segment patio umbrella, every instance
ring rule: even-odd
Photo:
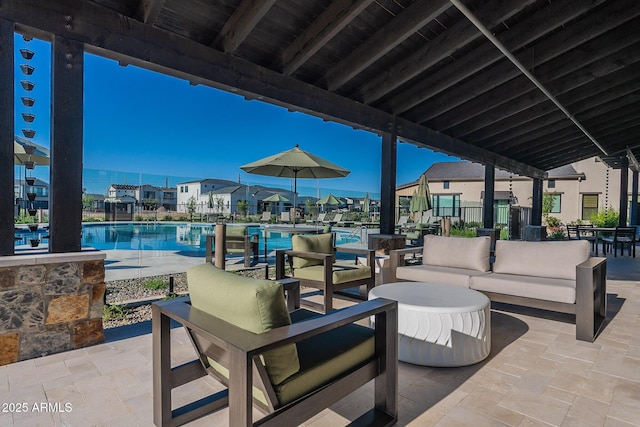
[[[29,160],[33,161],[37,165],[50,165],[50,154],[49,149],[22,138],[16,136],[14,139],[14,165],[23,165]],[[31,154],[28,153],[32,150]]]
[[[320,205],[326,205],[324,204],[333,205],[338,205],[342,202],[337,198],[330,193],[326,196],[318,200],[316,203]]]
[[[300,150],[297,144],[293,149],[250,163],[240,167],[245,172],[254,174],[270,176],[294,178],[294,208],[297,208],[296,204],[297,192],[297,178],[337,178],[346,176],[351,172],[343,168],[306,151]],[[295,228],[295,216],[294,214],[293,223]]]
[[[431,203],[427,180],[424,174],[420,177],[417,190],[413,194],[410,206],[410,211],[415,212],[420,212],[425,211],[431,209]]]
[[[289,202],[290,200],[284,196],[281,195],[281,194],[275,193],[270,196],[264,199],[263,198],[263,202],[276,203],[276,204],[280,202]]]

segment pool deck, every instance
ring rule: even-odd
[[[608,322],[594,343],[576,341],[572,316],[504,305],[495,305],[492,310],[492,351],[487,359],[472,366],[457,368],[433,368],[399,362],[399,426],[561,426],[566,427],[581,426],[621,427],[640,426],[640,258],[608,256]],[[0,411],[0,426],[152,426],[152,354],[150,321],[139,324],[106,330],[104,344],[11,364],[0,368],[0,404],[26,403],[27,412]],[[368,384],[306,422],[306,427],[323,427],[345,425],[369,408],[373,401],[373,387]],[[113,260],[113,267],[122,262],[120,271],[158,273],[173,266],[187,269],[185,257],[167,256],[159,257],[158,265],[137,264],[130,259]],[[221,385],[208,377],[176,390],[174,396],[180,405],[185,399],[220,390]],[[196,355],[183,329],[177,328],[172,331],[173,357],[175,364],[192,360]],[[194,426],[226,426],[228,410],[224,409],[188,424]],[[338,308],[350,304],[344,300],[335,300]],[[36,411],[43,404],[52,404],[47,411]],[[203,262],[201,258],[193,258],[195,264]]]

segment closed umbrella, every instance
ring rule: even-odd
[[[371,202],[369,193],[367,192],[364,199],[363,212],[364,213],[368,215],[370,210],[370,204]]]
[[[431,203],[427,180],[423,173],[420,178],[417,190],[413,194],[410,206],[410,211],[415,212],[420,212],[425,211],[431,209]]]
[[[300,149],[297,144],[294,148],[290,150],[264,158],[260,160],[241,166],[242,170],[248,173],[270,176],[294,178],[294,208],[297,208],[296,204],[297,190],[297,178],[337,178],[346,176],[351,172],[343,168],[313,154]],[[295,228],[295,214],[292,220]]]

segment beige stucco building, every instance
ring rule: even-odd
[[[554,208],[550,215],[558,217],[564,224],[578,219],[588,220],[593,213],[606,208],[619,209],[621,169],[614,169],[608,166],[598,158],[594,157],[548,171],[548,179],[544,180],[543,189],[554,196]],[[484,187],[484,165],[463,161],[435,163],[424,172],[428,180],[434,207],[433,216],[450,215],[454,217],[458,216],[459,208],[482,206]],[[531,208],[533,182],[531,178],[516,175],[497,169],[495,175],[494,206],[501,206],[511,204]],[[416,181],[398,186],[396,193],[396,206],[403,206],[401,198],[412,196],[418,185],[418,176]],[[631,173],[627,192],[629,200],[631,193]]]

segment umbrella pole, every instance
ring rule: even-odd
[[[293,223],[293,228],[295,228],[297,211],[296,203],[297,193],[297,175],[298,171],[294,169],[294,209],[292,221]]]

